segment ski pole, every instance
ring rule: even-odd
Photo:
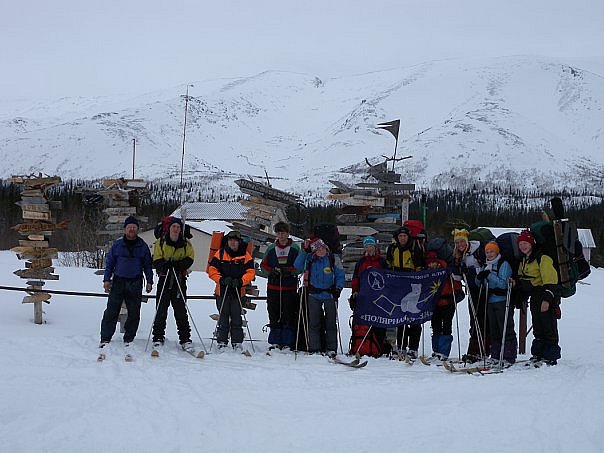
[[[340,347],[340,353],[343,354],[343,350],[341,336],[338,307],[338,300],[337,300],[332,296],[334,303],[336,315],[336,326],[338,335],[338,339]]]
[[[172,270],[174,274],[175,281],[177,282],[178,289],[181,296],[184,302],[185,307],[190,319],[197,334],[201,343],[205,353],[207,354],[208,352],[198,330],[195,322],[187,303],[186,297],[183,291],[178,278],[176,275],[176,272],[173,268]]]
[[[163,294],[166,284],[167,274],[164,278],[164,279],[160,293],[159,298],[156,299],[155,310],[154,316],[153,319],[150,330],[149,331],[148,337],[145,348],[145,352],[147,351],[149,342],[150,342],[151,336],[155,322],[157,316],[159,305],[162,301],[162,298]]]
[[[245,322],[248,333],[249,340],[252,348],[252,350],[255,354],[255,351],[251,334],[249,326],[242,303],[238,287],[235,291],[237,295],[239,303],[241,309],[241,313]]]
[[[454,311],[456,320],[457,340],[458,350],[458,360],[462,361],[461,360],[461,351],[460,342],[459,323],[457,306],[457,302],[455,296],[453,275],[451,273],[450,278],[451,282],[451,286],[453,291]]]
[[[478,336],[478,343],[480,354],[484,356],[484,351],[482,339],[482,335],[480,331],[480,324],[477,318],[476,308],[474,305],[474,301],[471,295],[470,287],[467,280],[465,274],[462,274],[462,278],[464,282],[468,294],[468,298],[471,316],[474,321],[474,326],[476,333],[477,338]],[[482,286],[481,286],[478,297],[480,299],[482,291]]]
[[[355,356],[360,358],[359,352],[367,337],[371,330],[373,326],[371,325],[370,325],[362,340],[357,349],[355,352]]]
[[[503,331],[501,342],[501,346],[499,358],[498,368],[500,371],[503,367],[503,361],[504,349],[506,334],[508,319],[509,310],[511,295],[511,291],[512,287],[511,282],[508,282],[507,294],[506,301],[506,305],[504,322]]]
[[[224,285],[224,292],[220,306],[219,311],[218,319],[216,323],[212,337],[210,349],[210,353],[212,351],[213,343],[216,336],[217,329],[221,319],[223,307],[228,290],[228,286]],[[220,282],[219,284],[218,282],[219,288],[221,288]]]
[[[485,280],[485,301],[484,305],[483,326],[482,330],[483,334],[483,342],[484,340],[483,348],[484,352],[483,363],[486,367],[487,353],[487,313],[488,301],[489,289],[489,285],[487,280]]]
[[[294,358],[296,361],[299,345],[299,336],[301,321],[302,319],[302,324],[304,324],[303,317],[303,309],[307,309],[303,306],[308,304],[303,304],[304,299],[305,301],[306,293],[305,276],[307,265],[308,260],[305,258],[303,269],[300,275],[302,278],[302,284],[300,287],[299,308],[298,313],[298,320],[297,324],[295,346],[294,354]],[[308,346],[308,338],[306,343]]]

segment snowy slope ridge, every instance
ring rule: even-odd
[[[393,136],[374,128],[378,122],[401,118],[398,156],[413,155],[401,164],[407,180],[424,187],[466,187],[475,180],[530,189],[559,187],[601,189],[604,166],[604,77],[546,57],[519,56],[515,57],[432,61],[416,66],[325,80],[310,74],[267,71],[248,78],[196,82],[190,90],[185,166],[187,178],[222,176],[229,180],[246,174],[282,176],[288,179],[277,186],[300,192],[328,188],[328,178],[351,179],[354,172],[365,170],[364,157],[376,162],[393,152]],[[184,104],[183,87],[171,89],[128,98],[71,99],[15,105],[0,116],[0,155],[3,177],[38,170],[68,178],[89,178],[130,175],[133,137],[137,139],[137,176],[166,180],[179,174]]]
[[[560,327],[562,358],[558,366],[535,369],[516,367],[496,376],[449,375],[442,367],[406,364],[385,359],[370,359],[367,367],[357,370],[329,363],[324,357],[300,355],[296,361],[292,355],[266,356],[266,334],[260,332],[268,317],[263,303],[247,314],[257,353],[250,358],[234,353],[212,354],[200,361],[177,349],[175,326],[170,312],[167,330],[168,341],[160,359],[153,359],[143,351],[153,317],[153,303],[143,304],[139,331],[133,347],[137,359],[132,363],[123,362],[120,334],[113,337],[112,353],[102,364],[96,361],[100,322],[106,298],[55,296],[44,306],[46,325],[32,324],[33,306],[20,303],[23,293],[0,291],[0,348],[1,451],[16,453],[37,451],[56,452],[101,452],[114,451],[151,452],[380,452],[420,449],[424,452],[471,452],[574,451],[588,453],[601,451],[604,440],[602,418],[604,369],[601,363],[603,343],[600,326],[604,311],[601,301],[604,271],[595,268],[574,297],[563,303]],[[102,279],[92,269],[59,268],[60,281],[46,283],[48,288],[100,292]],[[189,307],[203,338],[209,337],[215,325],[208,315],[217,311],[212,301],[191,301]],[[21,266],[12,252],[0,252],[1,285],[19,286],[24,283],[11,272]],[[194,272],[188,282],[189,294],[209,294],[214,286],[205,273]],[[462,353],[467,345],[467,301],[458,304]],[[351,332],[346,324],[350,313],[347,303],[340,303],[340,324],[345,345]],[[424,342],[428,352],[430,330],[427,326]],[[453,355],[457,356],[457,340],[453,341]],[[265,281],[259,277],[257,284],[264,289]],[[346,289],[341,300],[350,295]]]

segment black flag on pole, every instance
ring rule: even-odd
[[[398,137],[400,124],[400,119],[399,119],[388,122],[380,123],[375,127],[389,131],[395,138],[396,141],[398,141]]]

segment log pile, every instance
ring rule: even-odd
[[[100,189],[82,189],[82,200],[86,205],[102,204],[105,217],[103,224],[103,228],[97,231],[97,235],[101,236],[111,244],[116,239],[120,237],[123,233],[123,223],[126,218],[131,215],[136,217],[142,225],[147,222],[149,218],[137,216],[137,208],[140,204],[142,198],[149,196],[148,182],[141,179],[107,179],[103,180],[103,187]],[[106,244],[101,246],[106,248]]]
[[[412,192],[415,190],[415,185],[400,183],[401,175],[392,171],[387,171],[387,162],[369,167],[367,178],[370,182],[360,182],[352,186],[333,180],[329,181],[334,185],[327,198],[342,204],[341,213],[337,216],[338,228],[344,248],[342,254],[342,261],[346,275],[347,283],[351,280],[355,264],[363,254],[362,239],[369,235],[374,236],[382,245],[382,252],[392,239],[392,233],[397,230],[408,217],[408,208]]]
[[[27,280],[27,289],[37,290],[30,292],[23,298],[22,303],[34,303],[34,323],[43,324],[42,302],[50,303],[51,295],[41,291],[45,284],[45,280],[58,280],[60,276],[55,274],[52,260],[58,258],[58,249],[49,247],[49,239],[54,231],[67,228],[69,221],[56,222],[56,211],[61,209],[61,202],[47,200],[48,189],[60,183],[62,178],[56,176],[45,176],[39,175],[13,176],[6,181],[23,186],[21,193],[21,199],[16,204],[21,207],[23,222],[11,227],[26,239],[19,239],[19,246],[11,249],[20,260],[25,260],[25,269],[21,269],[14,272],[19,277]]]
[[[253,181],[244,179],[239,179],[234,182],[239,186],[242,193],[249,196],[239,202],[249,210],[245,213],[246,219],[244,223],[236,222],[235,227],[241,230],[242,234],[249,237],[259,244],[264,244],[275,241],[275,236],[273,232],[273,228],[276,223],[280,221],[287,221],[286,211],[289,206],[300,204],[300,198],[295,195],[272,187],[268,185]],[[253,256],[256,258],[261,258],[263,254],[263,247],[255,247]]]
[[[101,189],[81,189],[83,203],[87,205],[102,205],[105,218],[102,228],[95,233],[100,237],[97,248],[104,257],[115,240],[122,236],[124,230],[123,223],[127,217],[131,215],[137,218],[142,225],[148,222],[148,218],[136,215],[142,199],[149,196],[148,182],[142,179],[109,178],[103,180]],[[124,325],[127,318],[127,309],[123,302],[119,316],[120,332],[124,333]],[[101,269],[95,272],[101,276],[105,271]],[[143,297],[143,302],[147,302],[147,298]]]
[[[255,259],[262,259],[268,244],[274,242],[276,236],[273,231],[274,225],[280,221],[287,221],[286,211],[289,206],[300,204],[300,200],[298,196],[272,187],[266,184],[244,179],[239,179],[235,181],[243,194],[249,197],[239,202],[249,210],[245,213],[245,223],[235,222],[234,227],[253,241],[255,245],[252,249],[251,254]],[[255,296],[259,295],[256,285],[250,285],[246,290],[246,294]],[[257,267],[255,272],[262,274],[261,270]]]

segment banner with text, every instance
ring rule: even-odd
[[[409,324],[421,324],[431,319],[438,299],[448,273],[447,269],[438,269],[415,272],[399,272],[386,269],[368,268],[360,276],[360,289],[357,299],[357,304],[354,314],[356,320],[376,327],[386,328]]]

